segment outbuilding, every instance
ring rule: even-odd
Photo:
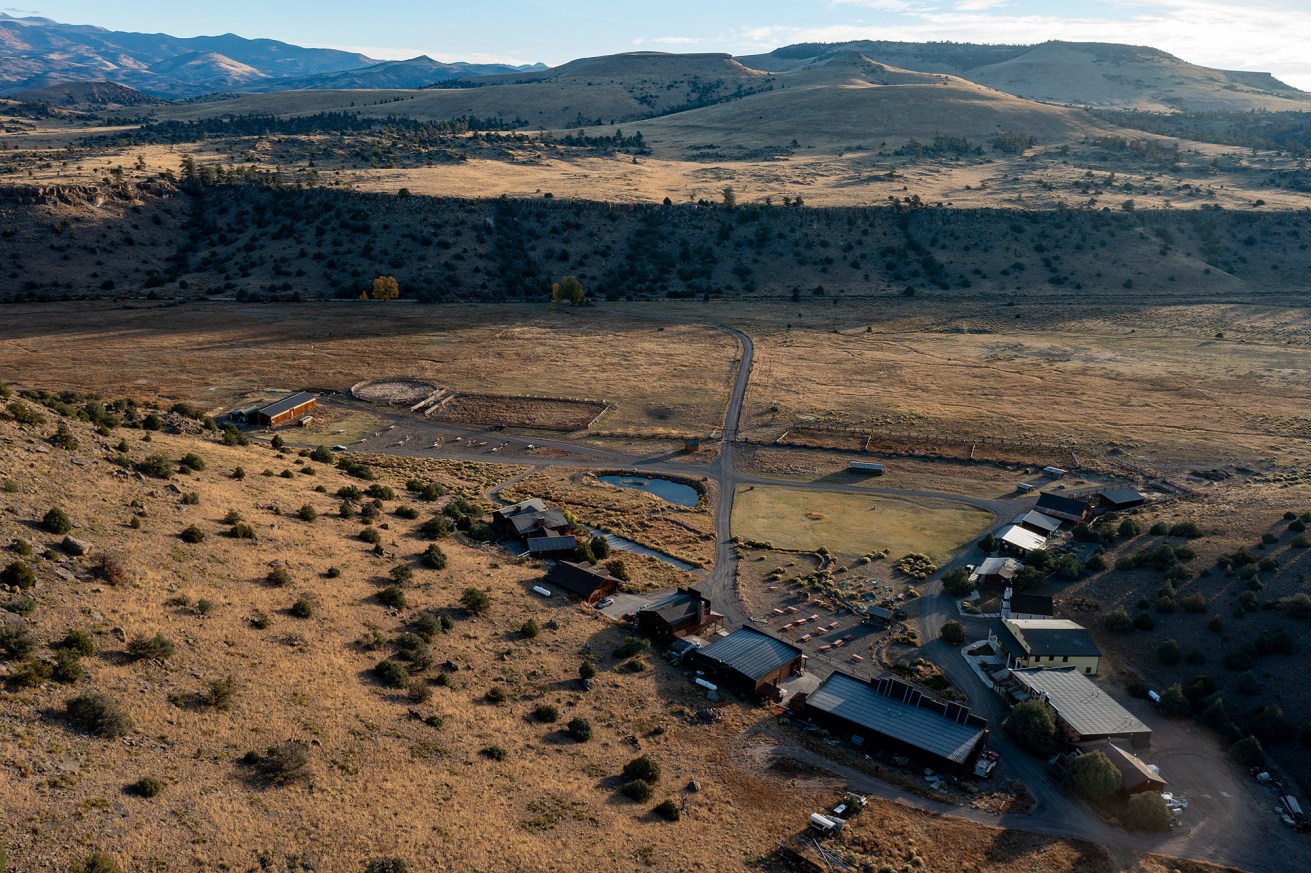
[[[1035,510],[1031,510],[1016,517],[1013,523],[1025,529],[1046,537],[1050,537],[1059,530],[1062,523],[1060,520],[1044,514]]]
[[[998,542],[998,549],[1004,553],[1023,557],[1034,551],[1045,550],[1047,538],[1015,524],[1011,524],[999,530],[995,536]]]
[[[833,733],[850,738],[854,744],[885,747],[914,759],[919,764],[959,776],[968,776],[986,745],[988,733],[986,721],[958,703],[938,701],[910,685],[894,678],[885,677],[868,682],[836,670],[815,689],[794,705],[802,715]]]
[[[698,589],[690,587],[680,587],[675,592],[657,600],[637,611],[636,620],[638,632],[659,644],[669,644],[678,639],[706,634],[720,626],[724,617],[711,609],[711,602]]]
[[[561,561],[549,570],[545,577],[545,582],[549,586],[567,591],[581,598],[588,603],[594,603],[615,593],[619,586],[619,580],[611,575],[604,568],[583,564]]]
[[[1086,520],[1091,513],[1091,506],[1086,501],[1047,492],[1042,492],[1034,508],[1040,513],[1076,525],[1080,524]]]
[[[751,627],[745,626],[690,654],[691,663],[721,685],[743,693],[774,699],[782,699],[778,685],[788,678],[802,672],[804,657],[802,650],[792,644]]]
[[[1105,506],[1112,510],[1121,511],[1141,506],[1145,504],[1147,498],[1133,487],[1123,486],[1101,492],[1098,496],[1099,501]]]
[[[1021,619],[1051,619],[1054,615],[1054,599],[1049,595],[1043,595],[1024,592],[1015,593],[1011,587],[1007,587],[1004,592],[1001,610],[1001,614],[1004,618]]]
[[[1049,669],[1071,668],[1090,675],[1097,673],[1101,653],[1088,631],[1073,621],[1053,618],[1035,619],[1003,618],[1001,628],[994,633],[990,631],[990,640],[996,651],[1006,659],[1008,669],[1044,668]]]
[[[1031,699],[1039,700],[1050,708],[1067,742],[1073,745],[1102,740],[1115,740],[1137,750],[1148,748],[1151,742],[1151,729],[1085,675],[1075,670],[1027,670],[1011,670],[1010,676],[1017,682],[1013,696],[1016,702]]]
[[[986,585],[1008,586],[1023,568],[1023,564],[1012,558],[990,557],[983,560],[978,566],[973,575],[977,584]]]
[[[1102,751],[1121,773],[1121,791],[1126,794],[1133,794],[1150,792],[1159,793],[1167,788],[1168,782],[1157,769],[1146,763],[1143,759],[1108,740],[1079,744],[1084,753]]]
[[[547,534],[549,535],[529,537],[526,542],[528,553],[534,557],[559,557],[563,555],[572,555],[577,549],[577,538],[571,535]]]
[[[304,416],[317,407],[317,399],[314,394],[302,391],[257,409],[247,419],[258,426],[269,427],[277,427],[294,421]]]

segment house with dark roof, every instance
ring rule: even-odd
[[[1001,609],[1001,614],[1004,618],[1021,619],[1051,619],[1054,615],[1054,599],[1050,596],[1024,592],[1016,593],[1008,586],[1004,591]]]
[[[777,686],[786,679],[803,671],[804,654],[800,648],[752,627],[745,626],[689,654],[693,666],[719,685],[743,693],[774,699],[781,699],[781,693]]]
[[[544,582],[553,589],[562,589],[581,598],[588,603],[594,603],[615,593],[619,586],[619,580],[611,575],[605,568],[565,561],[560,561],[547,572]]]
[[[1101,492],[1097,497],[1101,504],[1112,510],[1120,511],[1144,505],[1146,501],[1146,497],[1134,488],[1126,486],[1121,486]]]
[[[1074,745],[1103,740],[1113,740],[1139,750],[1150,747],[1151,729],[1084,674],[1073,669],[1057,670],[1024,669],[1011,671],[1010,676],[1016,683],[1011,695],[1015,703],[1032,699],[1041,701],[1050,708],[1067,742]]]
[[[1086,501],[1047,492],[1042,492],[1035,506],[1036,511],[1047,516],[1077,525],[1085,521],[1091,513],[1091,505]]]
[[[996,652],[1004,658],[1008,669],[1074,669],[1089,675],[1097,673],[1101,653],[1087,630],[1073,621],[1052,618],[1036,619],[1003,618],[1001,626],[997,631],[990,631],[989,640]]]
[[[1121,773],[1121,791],[1126,794],[1131,794],[1151,792],[1158,793],[1165,790],[1168,784],[1167,780],[1155,769],[1138,756],[1122,748],[1116,743],[1107,740],[1080,744],[1083,753],[1102,751]]]
[[[301,418],[317,407],[317,397],[309,392],[302,391],[256,409],[248,418],[256,425],[267,427],[277,427]]]
[[[526,542],[531,539],[563,534],[571,530],[572,526],[561,510],[548,507],[542,499],[535,498],[515,504],[498,508],[492,512],[492,526],[502,535],[515,537]]]
[[[987,721],[960,704],[939,701],[899,679],[887,677],[867,682],[838,671],[831,674],[814,690],[792,704],[802,715],[837,735],[848,737],[857,745],[875,745],[893,750],[934,769],[962,776],[970,774],[987,741]]]
[[[721,626],[724,616],[712,610],[710,600],[702,595],[698,589],[689,587],[680,589],[638,610],[636,620],[638,632],[657,643],[666,645],[684,637],[703,635]]]
[[[534,557],[559,557],[563,555],[572,556],[577,548],[577,539],[572,535],[566,535],[548,534],[550,535],[529,537],[526,541],[528,553]]]
[[[1020,515],[1014,520],[1014,524],[1047,538],[1051,536],[1058,531],[1062,523],[1060,520],[1044,514],[1035,509]]]

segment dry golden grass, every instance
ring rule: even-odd
[[[105,304],[76,310],[56,304],[25,308],[23,316],[0,323],[0,370],[13,382],[170,401],[184,399],[217,413],[248,396],[301,387],[342,391],[364,378],[405,376],[427,379],[449,389],[515,394],[585,395],[617,404],[602,418],[603,430],[623,431],[668,429],[707,432],[719,425],[737,346],[720,331],[693,325],[658,325],[592,311],[570,312],[543,305],[430,309],[407,304],[338,305],[314,308],[215,305],[130,309]]]
[[[860,556],[890,548],[893,561],[908,553],[927,554],[940,564],[990,523],[992,514],[973,507],[941,501],[848,494],[760,485],[739,487],[734,500],[733,534],[751,540],[771,543],[782,548],[812,550],[824,547],[835,553]]]

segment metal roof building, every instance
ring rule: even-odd
[[[1027,512],[1015,517],[1014,524],[1048,537],[1055,533],[1060,528],[1062,521],[1034,510]]]
[[[550,586],[560,588],[581,597],[587,602],[595,602],[618,591],[619,580],[612,576],[602,567],[594,567],[589,565],[562,561],[551,568],[545,576],[545,582]]]
[[[1085,501],[1043,491],[1040,495],[1035,507],[1037,511],[1045,515],[1075,524],[1082,522],[1088,515],[1090,511],[1090,505]]]
[[[745,626],[693,653],[693,664],[731,686],[746,692],[774,696],[777,692],[776,686],[784,679],[801,671],[803,652],[798,647],[751,627]]]
[[[1022,555],[1045,548],[1047,539],[1041,535],[1012,523],[998,531],[995,538],[999,541],[1001,550],[1013,552]]]
[[[573,553],[577,548],[577,538],[571,535],[546,535],[529,537],[526,542],[528,552],[533,556],[550,555],[558,555],[562,553]]]
[[[1150,746],[1151,730],[1147,725],[1133,715],[1085,675],[1075,670],[1012,670],[1011,675],[1022,688],[1021,699],[1038,699],[1050,707],[1070,743],[1078,743],[1103,739],[1125,739],[1135,750]]]
[[[1143,505],[1146,501],[1146,497],[1134,488],[1126,486],[1106,490],[1100,494],[1100,498],[1105,504],[1114,509],[1127,509]]]
[[[888,677],[866,682],[841,672],[834,672],[806,697],[803,711],[833,729],[865,740],[876,739],[939,769],[960,773],[968,773],[986,744],[987,722],[964,706],[937,701],[904,682]]]
[[[317,401],[315,395],[310,392],[302,391],[257,409],[253,416],[256,424],[273,427],[283,424],[308,412],[316,407]]]

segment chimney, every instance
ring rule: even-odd
[[[707,600],[698,593],[697,596],[697,625],[700,626],[704,624],[706,620],[706,610]]]

